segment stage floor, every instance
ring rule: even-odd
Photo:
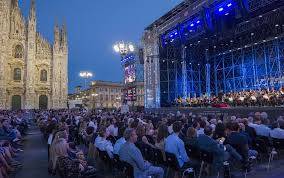
[[[167,107],[169,108],[149,109],[144,109],[148,112],[161,113],[177,113],[175,112],[179,111],[182,113],[189,113],[191,112],[196,115],[208,115],[212,114],[217,115],[231,116],[233,115],[237,116],[246,117],[251,113],[258,112],[266,112],[268,115],[270,119],[274,120],[281,115],[284,116],[284,107],[238,107],[222,108],[202,107],[204,108],[196,107]]]

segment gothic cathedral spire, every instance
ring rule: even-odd
[[[36,13],[35,0],[31,0],[31,5],[29,13],[28,26],[28,31],[32,32],[36,32]]]
[[[61,47],[63,47],[65,49],[67,46],[67,32],[66,25],[64,22],[61,30]]]
[[[12,0],[11,4],[12,10],[14,8],[18,8],[19,7],[18,4],[18,0]]]
[[[31,5],[29,15],[29,20],[35,20],[36,18],[36,13],[35,0],[31,0]]]

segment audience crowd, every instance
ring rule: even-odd
[[[204,116],[191,114],[157,114],[138,112],[131,112],[123,114],[118,111],[109,112],[97,111],[73,110],[51,110],[47,111],[36,111],[35,116],[38,125],[43,133],[48,144],[49,154],[49,171],[52,175],[58,172],[62,177],[95,177],[100,168],[99,160],[106,164],[111,163],[110,172],[114,172],[116,167],[112,164],[119,162],[122,165],[128,165],[128,168],[133,170],[132,176],[139,178],[151,176],[162,178],[169,174],[167,167],[171,167],[174,165],[169,165],[169,157],[173,158],[177,161],[175,171],[181,171],[181,174],[194,171],[196,175],[200,174],[218,174],[223,173],[228,176],[225,166],[229,165],[231,170],[236,170],[248,172],[252,169],[253,160],[263,159],[266,155],[263,149],[266,145],[268,149],[273,148],[273,141],[284,139],[284,119],[281,115],[277,118],[270,118],[267,113],[261,112],[252,113],[246,117],[232,116],[222,116],[212,115]],[[205,152],[213,155],[210,172],[207,168],[200,171],[200,167],[203,163],[199,155]],[[11,138],[9,147],[14,142]],[[269,156],[271,150],[266,154]]]
[[[19,161],[21,154],[19,153],[23,152],[23,145],[22,145],[25,140],[23,137],[26,135],[26,132],[28,128],[29,122],[29,118],[32,116],[26,111],[0,111],[0,178],[9,178],[10,176],[15,174],[22,166],[21,162]]]

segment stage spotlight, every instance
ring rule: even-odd
[[[195,23],[199,24],[201,22],[199,20]]]
[[[230,4],[227,4],[227,8],[228,7],[232,6],[232,3],[228,3]]]
[[[195,25],[193,23],[189,26],[193,27]]]
[[[230,14],[228,13],[225,14],[226,16]]]
[[[219,9],[219,12],[222,12],[224,10],[221,6]]]

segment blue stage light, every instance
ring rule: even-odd
[[[193,23],[189,26],[193,27],[195,25]]]
[[[175,36],[176,35],[179,33],[175,32]]]
[[[228,3],[230,4],[227,4],[227,8],[228,7],[232,6],[232,3]]]
[[[195,23],[199,24],[201,22],[199,20]]]
[[[221,6],[219,9],[219,12],[222,12],[224,10]]]
[[[228,13],[225,14],[226,16],[230,14]]]

